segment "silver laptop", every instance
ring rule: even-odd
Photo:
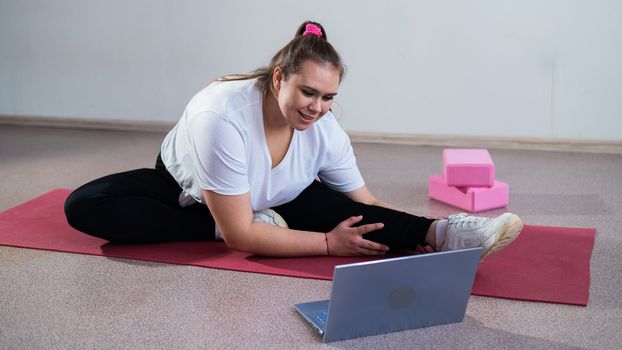
[[[424,327],[459,322],[463,320],[480,258],[481,248],[468,249],[408,256],[336,266],[334,272],[331,299],[293,305],[296,309],[323,337],[324,342],[328,342]]]

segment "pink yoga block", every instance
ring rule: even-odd
[[[489,153],[486,149],[445,149],[443,152],[443,161],[444,175],[448,186],[490,187],[494,185],[495,179],[495,167]]]
[[[493,187],[456,187],[447,185],[442,173],[430,177],[428,183],[428,196],[433,199],[452,205],[470,212],[476,212],[503,207],[507,206],[509,199],[509,187],[507,183],[500,181],[495,181]]]

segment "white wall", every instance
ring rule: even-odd
[[[37,116],[172,121],[177,119],[191,95],[214,78],[231,72],[245,72],[267,63],[272,54],[292,37],[297,25],[307,18],[321,21],[349,68],[334,109],[346,130],[413,134],[466,135],[622,140],[622,1],[616,0],[451,0],[355,1],[317,0],[310,2],[279,0],[202,0],[118,0],[96,1],[72,0],[0,0],[0,114]]]

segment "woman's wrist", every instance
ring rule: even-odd
[[[328,240],[328,233],[324,233],[324,238],[326,249],[326,255],[329,256],[330,256],[330,252]]]

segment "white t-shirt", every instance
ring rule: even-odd
[[[273,169],[265,137],[262,112],[262,93],[255,84],[256,79],[226,82],[214,82],[199,92],[191,99],[178,123],[166,136],[161,147],[161,157],[167,169],[181,186],[183,190],[179,198],[180,205],[187,206],[196,202],[205,203],[201,189],[209,190],[225,195],[238,195],[250,192],[251,205],[254,212],[289,202],[297,197],[317,177],[330,188],[342,192],[350,192],[365,185],[357,165],[348,136],[338,124],[333,114],[329,112],[303,132],[295,130],[288,150],[283,160]]]

